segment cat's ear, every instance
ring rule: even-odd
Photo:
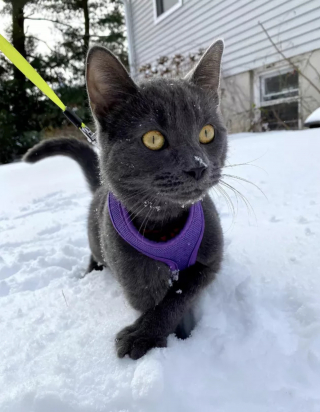
[[[224,41],[220,39],[216,41],[209,47],[193,70],[190,71],[185,78],[187,80],[197,85],[203,89],[212,91],[217,92],[220,83],[221,61],[224,48]]]
[[[136,93],[138,89],[136,85],[130,77],[125,68],[115,55],[105,48],[100,46],[94,46],[89,51],[86,64],[86,84],[92,110],[97,117],[105,115],[110,109],[120,101],[126,99],[128,96]]]

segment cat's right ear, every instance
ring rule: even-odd
[[[87,89],[93,114],[98,117],[103,116],[115,105],[122,100],[126,99],[128,96],[136,93],[138,89],[136,85],[130,77],[125,68],[115,55],[105,48],[100,46],[94,46],[89,51],[86,64],[86,79]]]
[[[211,45],[203,55],[197,65],[189,72],[185,78],[188,81],[197,85],[203,89],[216,93],[219,89],[221,70],[221,61],[224,48],[224,43],[220,38]]]

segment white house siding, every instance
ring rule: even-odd
[[[132,73],[143,64],[155,62],[160,55],[172,55],[176,53],[186,54],[202,47],[207,47],[215,38],[220,37],[224,39],[226,46],[223,62],[223,75],[227,77],[279,61],[281,58],[268,39],[259,24],[261,22],[271,36],[288,58],[320,48],[320,0],[183,0],[183,5],[155,25],[154,18],[154,0],[124,0],[131,3],[131,49],[131,55],[133,66]]]

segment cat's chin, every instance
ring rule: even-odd
[[[202,191],[198,190],[191,194],[181,194],[172,199],[170,199],[171,202],[180,207],[183,208],[190,206],[202,200],[206,196],[207,192],[208,191]]]
[[[191,206],[199,202],[200,201],[202,201],[206,194],[207,193],[205,193],[200,196],[194,199],[190,199],[185,201],[181,200],[179,203],[182,209],[183,208]]]
[[[216,179],[211,182],[211,186],[206,189],[195,189],[194,191],[177,195],[175,195],[174,198],[167,199],[176,205],[178,205],[183,208],[188,207],[200,201],[202,201],[212,187],[219,183],[219,179]]]

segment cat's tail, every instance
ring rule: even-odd
[[[56,139],[50,139],[42,141],[27,151],[23,158],[24,161],[30,163],[35,163],[45,158],[58,155],[61,155],[69,157],[78,162],[83,172],[91,190],[93,193],[100,186],[99,169],[99,164],[98,155],[90,145],[77,139],[67,138],[58,138]]]

